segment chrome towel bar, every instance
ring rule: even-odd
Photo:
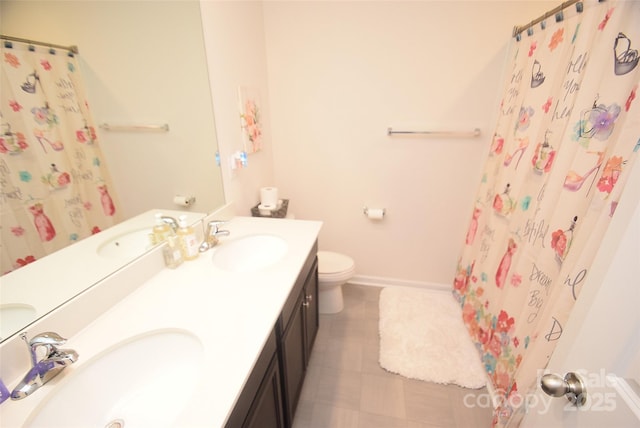
[[[107,123],[104,123],[99,125],[100,128],[107,131],[145,131],[168,132],[169,130],[169,124],[151,125],[111,125]]]
[[[481,135],[481,132],[479,128],[475,128],[471,131],[401,131],[395,130],[391,127],[387,127],[387,135],[391,136],[394,135],[421,135],[432,136],[455,137],[477,137]]]

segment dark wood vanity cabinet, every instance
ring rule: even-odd
[[[248,428],[280,428],[285,426],[285,422],[283,413],[282,392],[280,377],[279,362],[275,356],[273,357],[266,373],[262,384],[256,396],[256,400],[244,426]]]
[[[317,243],[312,249],[283,308],[280,316],[262,351],[226,424],[226,428],[291,428],[296,407],[298,403],[313,345],[319,326],[318,303]]]
[[[275,328],[270,335],[264,347],[226,424],[226,428],[285,428],[283,398],[280,368],[277,352],[277,342]]]
[[[318,281],[316,252],[314,247],[313,257],[307,260],[299,278],[284,308],[276,329],[279,341],[279,354],[282,371],[282,381],[284,388],[284,396],[285,416],[287,427],[291,426],[300,395],[312,349],[319,326],[318,305]]]

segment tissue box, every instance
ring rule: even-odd
[[[270,215],[264,215],[260,213],[259,207],[260,203],[259,203],[251,209],[252,217],[263,217],[282,218],[286,217],[287,213],[288,206],[289,200],[284,198],[281,205],[277,209],[270,212]]]

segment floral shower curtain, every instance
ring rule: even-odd
[[[536,389],[540,369],[545,368],[581,289],[601,240],[613,215],[640,145],[640,102],[636,98],[640,75],[638,48],[640,44],[640,2],[591,0],[566,10],[559,16],[512,41],[511,58],[498,121],[454,282],[454,294],[461,305],[465,324],[479,352],[500,401],[494,415],[495,426],[518,426],[526,409],[526,397]]]
[[[114,224],[119,220],[112,186],[104,162],[81,78],[77,60],[72,53],[15,42],[3,42],[0,89],[0,186],[1,274],[11,271]]]

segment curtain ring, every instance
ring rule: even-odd
[[[555,18],[556,22],[562,22],[564,20],[564,16],[562,11],[556,13]]]
[[[584,6],[582,2],[581,1],[576,3],[576,10],[578,13],[582,13],[584,9]]]

